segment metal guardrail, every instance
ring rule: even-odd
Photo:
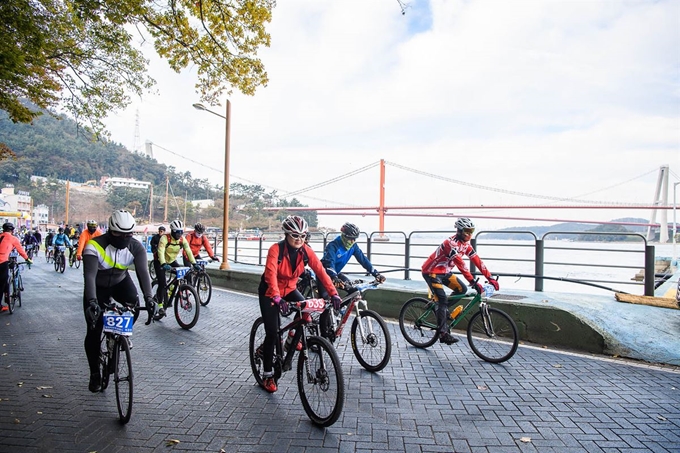
[[[493,272],[501,276],[534,278],[534,291],[542,292],[545,280],[557,280],[596,287],[609,290],[623,292],[603,285],[607,284],[644,286],[644,295],[653,297],[655,286],[655,248],[647,243],[646,238],[638,233],[580,232],[548,231],[540,238],[531,231],[509,231],[491,230],[477,232],[471,243],[491,270],[496,267],[492,263],[510,262],[514,264],[521,263],[532,266],[533,273]],[[420,265],[441,243],[443,239],[456,233],[444,230],[424,230],[407,233],[400,231],[389,231],[362,233],[357,242],[372,263],[382,273],[403,273],[403,280],[410,280],[412,271],[420,274]],[[282,240],[283,234],[264,233],[255,240],[237,236],[230,240],[230,261],[238,263],[264,265],[267,251],[272,243]],[[557,275],[546,275],[546,266],[553,268],[566,266],[596,269],[644,269],[643,281],[599,279],[575,279]],[[550,240],[558,236],[572,236],[576,238],[583,235],[608,236],[626,236],[627,240],[623,244],[634,245],[634,249],[628,248],[583,247],[583,242],[565,240]],[[604,252],[618,254],[631,254],[641,256],[642,264],[626,265],[598,262],[596,257]],[[337,236],[337,232],[329,233],[311,232],[308,243],[320,258],[328,242]],[[553,259],[549,255],[572,251],[574,256],[588,256],[586,260],[576,261]],[[528,238],[527,240],[514,240],[495,243],[490,234],[500,234]],[[358,274],[366,272],[351,259],[344,271]],[[215,251],[220,249],[221,238],[214,238]],[[494,255],[492,251],[502,249],[510,252]],[[470,270],[475,273],[475,266],[470,262]]]

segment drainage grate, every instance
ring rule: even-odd
[[[491,299],[512,300],[519,300],[524,299],[527,297],[525,296],[511,295],[495,294],[491,296]]]

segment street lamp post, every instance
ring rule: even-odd
[[[193,107],[199,110],[203,110],[225,119],[226,126],[225,133],[225,157],[224,180],[224,194],[223,233],[222,261],[220,265],[220,270],[227,270],[230,268],[228,262],[228,242],[229,220],[229,172],[230,150],[230,101],[226,100],[226,116],[219,114],[208,109],[200,103],[193,104]]]

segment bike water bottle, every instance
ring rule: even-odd
[[[463,305],[459,305],[454,308],[454,309],[450,314],[450,319],[452,320],[456,319],[463,309]]]
[[[495,290],[494,286],[488,283],[487,283],[483,285],[483,293],[487,296],[485,297],[490,297],[494,294]]]

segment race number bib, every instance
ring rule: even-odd
[[[189,270],[191,268],[187,267],[178,267],[176,268],[175,269],[174,267],[177,278],[180,279],[184,277]]]
[[[309,299],[305,300],[305,306],[302,311],[303,313],[322,312],[324,311],[326,306],[326,301],[322,298],[317,299]]]
[[[113,311],[106,311],[103,316],[104,332],[108,332],[125,336],[131,336],[133,329],[133,314],[130,312],[124,312],[123,314],[119,314]]]

